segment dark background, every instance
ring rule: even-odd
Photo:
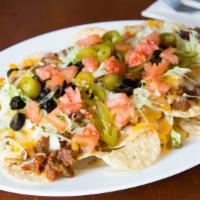
[[[50,31],[79,24],[104,21],[131,19],[142,19],[140,12],[153,2],[153,0],[0,0],[0,51],[16,43],[37,35]],[[93,200],[152,200],[174,200],[178,199],[185,200],[195,200],[200,199],[200,166],[198,166],[185,172],[167,179],[161,181],[136,188],[107,194],[78,197],[53,198],[45,197],[37,197],[21,195],[0,191],[0,200],[43,200],[52,199],[56,200],[60,199],[71,200],[84,200],[88,199]]]

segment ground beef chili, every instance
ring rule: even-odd
[[[74,172],[71,167],[75,162],[75,158],[72,150],[70,146],[65,146],[59,150],[51,151],[48,155],[47,157],[45,153],[39,153],[37,154],[29,160],[22,163],[21,167],[23,170],[32,172],[38,175],[44,172],[46,178],[50,180],[54,180],[62,176],[68,177],[72,177],[74,176]],[[40,139],[37,145],[38,150],[47,150],[44,144],[47,144],[47,138],[45,138]]]
[[[71,170],[71,166],[75,161],[75,159],[72,152],[71,148],[65,147],[59,150],[51,152],[48,157],[47,160],[44,172],[45,172],[46,177],[50,180],[54,180],[61,176],[72,177],[74,176],[74,173],[72,169]]]
[[[44,171],[46,176],[48,180],[54,180],[58,178],[60,173],[59,172],[58,170],[55,170],[53,166],[49,164],[46,164],[45,169]]]
[[[38,175],[41,174],[42,170],[43,172],[43,167],[46,160],[46,155],[44,154],[38,153],[40,154],[37,154],[29,160],[24,162],[21,166],[22,170],[27,171],[33,172],[34,173]]]
[[[196,86],[192,88],[185,88],[184,86],[183,91],[185,92],[182,92],[192,96],[199,96],[200,94],[200,87],[198,86]]]
[[[180,99],[182,100],[177,100],[173,101],[172,106],[171,104],[172,108],[172,109],[177,110],[186,111],[190,108],[190,104],[188,100],[186,99]]]
[[[48,180],[52,181],[60,177],[60,176],[64,176],[70,178],[74,176],[74,172],[71,167],[67,167],[65,166],[61,163],[56,165],[52,165],[48,163],[45,167],[45,171],[44,171],[46,176]]]
[[[48,153],[49,151],[49,137],[46,137],[42,136],[35,145],[35,151],[38,153]]]
[[[74,157],[73,156],[71,148],[65,147],[58,151],[57,159],[61,160],[62,162],[66,167],[72,165],[75,161]]]

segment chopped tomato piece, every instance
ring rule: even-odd
[[[159,35],[157,32],[153,32],[147,36],[141,41],[137,44],[135,49],[138,51],[142,52],[146,54],[146,56],[148,56],[152,55],[154,51],[158,49],[158,46],[160,42]]]
[[[153,32],[147,36],[141,41],[137,44],[134,50],[129,50],[125,55],[125,61],[129,66],[130,67],[134,67],[140,64],[141,64],[147,60],[148,56],[151,56],[154,52],[154,51],[158,49],[159,42],[160,42],[159,38],[159,34],[157,32]]]
[[[167,70],[170,64],[166,59],[162,59],[162,61],[157,65],[155,64],[153,65],[149,63],[145,65],[144,70],[145,70],[145,74],[144,79],[147,80],[147,83],[149,91],[153,93],[157,91],[158,91],[162,94],[165,94],[169,89],[169,87],[165,84],[161,82],[160,78],[163,73]]]
[[[148,40],[154,42],[154,44],[156,44],[158,46],[160,42],[160,37],[158,32],[155,31],[151,33],[145,38]]]
[[[47,81],[46,87],[52,90],[56,88],[57,87],[62,86],[65,80],[68,83],[70,83],[75,76],[76,76],[77,72],[77,68],[74,66],[68,66],[70,67],[63,68],[61,69],[57,68],[51,71],[51,75],[50,80]]]
[[[169,63],[174,64],[178,64],[179,62],[179,58],[175,55],[172,54],[177,50],[174,48],[170,48],[172,47],[165,49],[160,55],[161,58],[166,59]]]
[[[129,50],[125,55],[125,61],[131,68],[141,64],[147,60],[145,59],[147,59],[145,54],[142,52],[141,52],[134,50]]]
[[[82,62],[84,66],[83,70],[81,71],[90,72],[95,72],[97,70],[99,62],[98,64],[98,62],[97,58],[92,56],[88,56],[90,57],[85,57],[82,61]]]
[[[70,87],[68,87],[65,94],[59,98],[60,102],[59,107],[68,114],[73,113],[80,111],[81,107],[82,107],[83,101],[82,101],[80,92],[78,88],[74,88],[76,89],[74,90]]]
[[[158,80],[163,73],[167,70],[169,66],[169,62],[167,60],[163,59],[158,65],[149,63],[144,66],[145,72],[145,79]]]
[[[113,93],[115,94],[111,94],[107,95],[106,105],[110,108],[117,106],[126,105],[128,105],[130,101],[129,97],[124,93]]]
[[[118,51],[127,51],[133,49],[133,46],[131,44],[127,43],[118,43],[115,45],[115,49]]]
[[[39,78],[43,81],[50,79],[52,76],[54,74],[58,72],[58,69],[57,69],[55,64],[50,64],[43,67],[39,67],[41,68],[36,69],[36,73]]]
[[[60,72],[64,77],[64,80],[68,83],[70,83],[72,80],[76,75],[78,70],[77,70],[76,66],[68,66],[68,67],[61,69]]]
[[[39,124],[42,118],[42,113],[37,102],[33,101],[31,101],[31,102],[27,104],[25,109],[26,111],[25,115],[26,115],[27,118],[31,120],[32,123]]]
[[[56,108],[50,113],[46,116],[46,120],[54,126],[58,131],[58,132],[63,133],[67,130],[67,124],[66,122],[61,119],[63,118],[61,118],[63,114],[61,110],[58,107]]]
[[[120,75],[124,74],[125,70],[125,68],[124,64],[113,56],[109,58],[105,61],[105,65],[108,75],[112,75],[115,74]]]
[[[59,73],[53,76],[52,77],[51,79],[46,82],[46,87],[51,90],[53,90],[57,87],[62,87],[62,86],[64,82],[64,76],[61,74]]]
[[[152,93],[154,93],[158,91],[159,93],[163,95],[167,93],[166,92],[169,90],[169,86],[167,84],[163,83],[159,80],[153,80],[155,81],[151,81],[148,85],[148,90]]]
[[[128,123],[133,115],[135,111],[133,105],[132,105],[129,97],[124,93],[114,93],[116,94],[112,94],[108,95],[107,99],[106,104],[111,111],[111,113],[114,117],[115,126],[118,128],[120,128],[128,124]]]
[[[76,42],[77,45],[82,46],[88,47],[89,46],[97,44],[101,42],[101,37],[99,35],[95,34],[91,35],[90,35],[84,38],[77,41]]]
[[[170,48],[165,49],[160,55],[160,56],[162,59],[160,63],[156,65],[157,64],[153,64],[153,65],[150,63],[146,64],[144,68],[145,72],[144,78],[147,80],[147,83],[149,91],[153,93],[154,92],[159,91],[162,95],[166,93],[169,89],[169,86],[166,84],[162,83],[160,79],[162,75],[165,71],[169,68],[170,64],[178,64],[179,62],[179,60],[177,56],[172,54],[175,52],[175,49],[170,47]]]
[[[130,120],[131,116],[131,114],[130,109],[128,105],[124,105],[126,106],[121,106],[117,107],[117,106],[112,108],[111,111],[111,113],[114,117],[115,115],[115,126],[120,129],[121,128],[126,125],[127,125]]]
[[[99,142],[100,136],[98,132],[93,124],[88,124],[83,131],[83,134],[81,135],[74,135],[72,139],[73,141],[74,142],[83,147],[86,147],[88,152],[90,152],[94,151],[95,147],[97,146]]]
[[[158,49],[158,47],[153,41],[145,40],[144,42],[136,46],[136,50],[140,52],[143,52],[146,56],[150,56],[152,55],[154,51]]]

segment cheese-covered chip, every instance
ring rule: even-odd
[[[199,120],[195,118],[189,119],[190,118],[186,119],[181,119],[179,122],[180,127],[185,131],[190,134],[193,135],[200,135],[200,120]]]
[[[153,164],[158,158],[160,154],[160,140],[158,134],[154,131],[146,129],[144,129],[143,133],[138,134],[132,141],[130,141],[124,146],[118,149],[112,151],[108,153],[109,152],[102,152],[96,153],[97,157],[102,159],[110,166],[117,169],[124,170],[139,170],[149,166]]]

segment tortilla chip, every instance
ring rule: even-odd
[[[7,160],[3,162],[3,169],[5,172],[7,174],[18,180],[33,182],[48,182],[48,181],[45,177],[45,176],[41,174],[42,175],[37,175],[34,173],[22,170],[20,166],[17,164],[10,162]]]
[[[146,129],[144,129],[143,133],[140,134],[128,143],[123,147],[119,149],[115,150],[113,150],[110,152],[97,152],[95,155],[103,160],[110,166],[116,169],[125,170],[139,170],[152,165],[158,158],[159,157],[161,148],[160,147],[160,140],[158,134],[154,131]]]
[[[173,110],[169,112],[170,111],[164,111],[165,114],[170,116],[182,118],[189,118],[196,117],[200,115],[200,106],[195,105],[193,106],[188,110],[186,111],[177,110]]]
[[[183,130],[192,135],[200,135],[200,120],[199,120],[195,118],[190,119],[192,118],[188,119],[181,119],[179,123],[180,126]]]
[[[88,36],[96,34],[95,35],[103,36],[103,35],[106,31],[106,30],[102,28],[98,28],[94,27],[92,28],[86,28],[84,29],[79,32],[78,33],[76,36],[74,41],[76,41],[84,38]]]
[[[38,63],[45,55],[45,53],[43,52],[38,52],[34,53],[30,55],[25,58],[19,63],[19,67],[22,67],[34,65]]]

